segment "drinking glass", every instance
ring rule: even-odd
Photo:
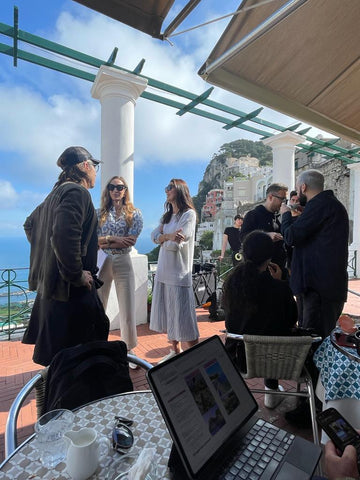
[[[62,409],[56,409],[48,412],[39,418],[35,425],[37,447],[40,454],[40,459],[43,465],[48,468],[53,468],[61,462],[65,460],[67,447],[63,438],[64,433],[71,429],[73,425],[74,415],[70,410]]]

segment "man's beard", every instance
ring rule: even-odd
[[[307,202],[307,198],[303,193],[299,193],[298,196],[298,203],[303,207],[305,206]]]

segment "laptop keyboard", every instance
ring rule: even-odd
[[[255,480],[259,479],[264,480],[270,479],[286,454],[289,448],[294,440],[295,436],[261,419],[259,419],[252,427],[244,438],[242,444],[232,453],[233,463],[227,464],[226,472],[220,474],[219,479],[224,480],[244,479]]]

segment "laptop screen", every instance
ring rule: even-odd
[[[228,355],[221,340],[218,336],[214,336],[163,363],[159,364],[148,371],[148,379],[178,451],[184,462],[191,476],[196,475],[217,450],[223,445],[225,441],[257,411],[257,404],[241,376]]]

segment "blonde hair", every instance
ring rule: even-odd
[[[101,196],[100,216],[99,223],[100,227],[104,224],[111,208],[113,204],[108,188],[109,184],[115,179],[119,180],[123,183],[126,188],[125,194],[122,199],[123,207],[123,211],[125,215],[125,220],[128,227],[132,225],[133,218],[133,214],[136,209],[130,200],[130,197],[127,184],[123,177],[117,176],[113,176],[106,184]]]

